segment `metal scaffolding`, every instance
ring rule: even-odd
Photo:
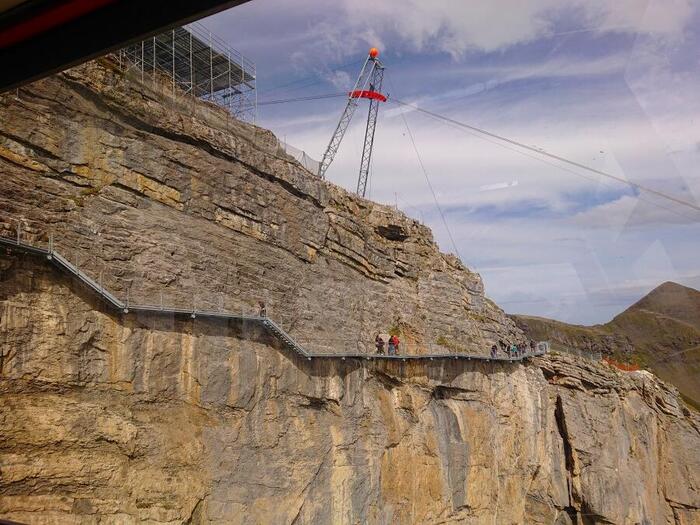
[[[200,24],[194,23],[183,27],[179,27],[126,47],[118,51],[115,57],[123,71],[138,71],[143,82],[169,82],[174,95],[183,94],[210,101],[226,109],[233,115],[243,120],[255,122],[257,107],[256,77],[255,64]]]

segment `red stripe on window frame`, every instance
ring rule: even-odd
[[[21,22],[0,33],[0,49],[11,46],[31,38],[37,35],[64,24],[107,5],[115,2],[115,0],[70,0],[48,9],[31,18]]]

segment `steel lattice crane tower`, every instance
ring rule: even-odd
[[[370,101],[363,148],[356,193],[361,196],[365,196],[377,119],[378,110],[380,102],[384,102],[388,99],[381,92],[384,71],[384,67],[378,58],[379,53],[376,48],[371,48],[352,91],[348,95],[348,101],[337,126],[320,163],[318,174],[321,178],[325,178],[325,174],[336,154],[358,104],[358,98],[366,98]]]

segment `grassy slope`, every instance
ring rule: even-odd
[[[664,283],[605,325],[587,326],[572,325],[548,319],[524,316],[512,316],[521,327],[534,339],[546,339],[551,341],[553,349],[565,347],[588,351],[600,351],[620,361],[636,363],[652,371],[661,378],[676,386],[689,404],[700,408],[700,292],[674,283]]]

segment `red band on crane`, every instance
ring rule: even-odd
[[[349,93],[350,98],[365,98],[377,100],[384,102],[387,102],[387,97],[382,94],[382,93],[374,91],[368,90],[356,90]]]

